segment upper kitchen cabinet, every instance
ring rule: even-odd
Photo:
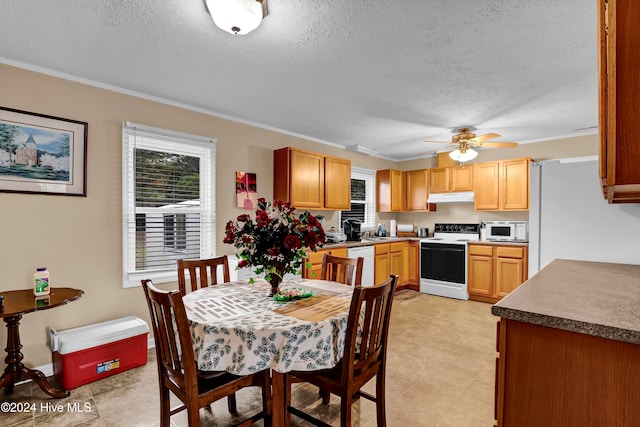
[[[346,159],[326,156],[324,159],[325,173],[325,192],[324,205],[325,209],[344,210],[351,210],[350,200],[351,192],[351,161]]]
[[[428,185],[429,169],[422,169],[402,172],[405,176],[406,196],[406,211],[436,211],[436,204],[427,204],[428,192]]]
[[[297,208],[318,209],[350,209],[350,178],[351,162],[347,160],[331,157],[290,147],[274,150],[274,199],[287,201]]]
[[[399,212],[404,210],[405,193],[404,176],[402,172],[403,171],[389,169],[385,170],[378,170],[376,173],[376,185],[377,189],[376,200],[376,210],[379,212]]]
[[[474,183],[474,210],[529,210],[530,158],[523,158],[475,164]]]
[[[640,3],[636,0],[598,0],[599,77],[599,132],[600,136],[599,171],[604,197],[610,203],[640,202],[640,145],[637,140],[640,133],[640,110],[637,104],[640,97],[640,80],[637,73],[640,68]]]
[[[429,169],[429,193],[465,192],[466,191],[473,191],[474,165],[467,165],[463,166],[459,166],[445,167]]]

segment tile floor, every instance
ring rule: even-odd
[[[495,357],[495,317],[490,314],[490,305],[469,301],[462,301],[422,294],[411,291],[401,291],[396,295],[392,316],[387,367],[387,424],[391,426],[476,427],[489,427],[493,425],[493,404]],[[70,398],[60,400],[51,399],[38,388],[30,383],[19,385],[11,396],[0,395],[0,402],[12,401],[28,406],[23,413],[0,413],[0,425],[20,427],[35,426],[159,426],[159,411],[155,355],[151,349],[147,365],[72,390]],[[296,384],[293,393],[293,405],[319,417],[335,426],[339,424],[339,399],[333,395],[330,406],[323,405],[317,397],[317,389],[303,384]],[[243,418],[231,416],[226,409],[226,401],[220,401],[213,406],[213,415],[203,410],[201,416],[203,426],[220,426],[239,421]],[[353,426],[376,426],[375,404],[360,398],[353,407]],[[238,395],[238,409],[241,414],[252,414],[260,409],[259,389],[244,389]],[[186,417],[182,413],[172,416],[172,426],[186,426]],[[292,416],[292,426],[306,426],[310,424]],[[373,381],[365,387],[374,392]]]

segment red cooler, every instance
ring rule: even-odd
[[[51,329],[51,343],[54,373],[58,382],[67,390],[92,382],[147,363],[147,347],[149,328],[146,322],[134,316],[131,316],[86,326],[59,331]]]

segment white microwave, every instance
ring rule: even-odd
[[[505,241],[528,242],[528,221],[491,221],[486,223],[486,239],[492,241]]]

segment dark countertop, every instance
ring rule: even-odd
[[[555,260],[492,307],[492,314],[508,319],[636,344],[640,344],[640,265],[634,265],[565,260]]]
[[[529,243],[527,242],[518,242],[498,241],[478,240],[468,241],[469,244],[480,245],[491,245],[514,246],[527,247]]]

